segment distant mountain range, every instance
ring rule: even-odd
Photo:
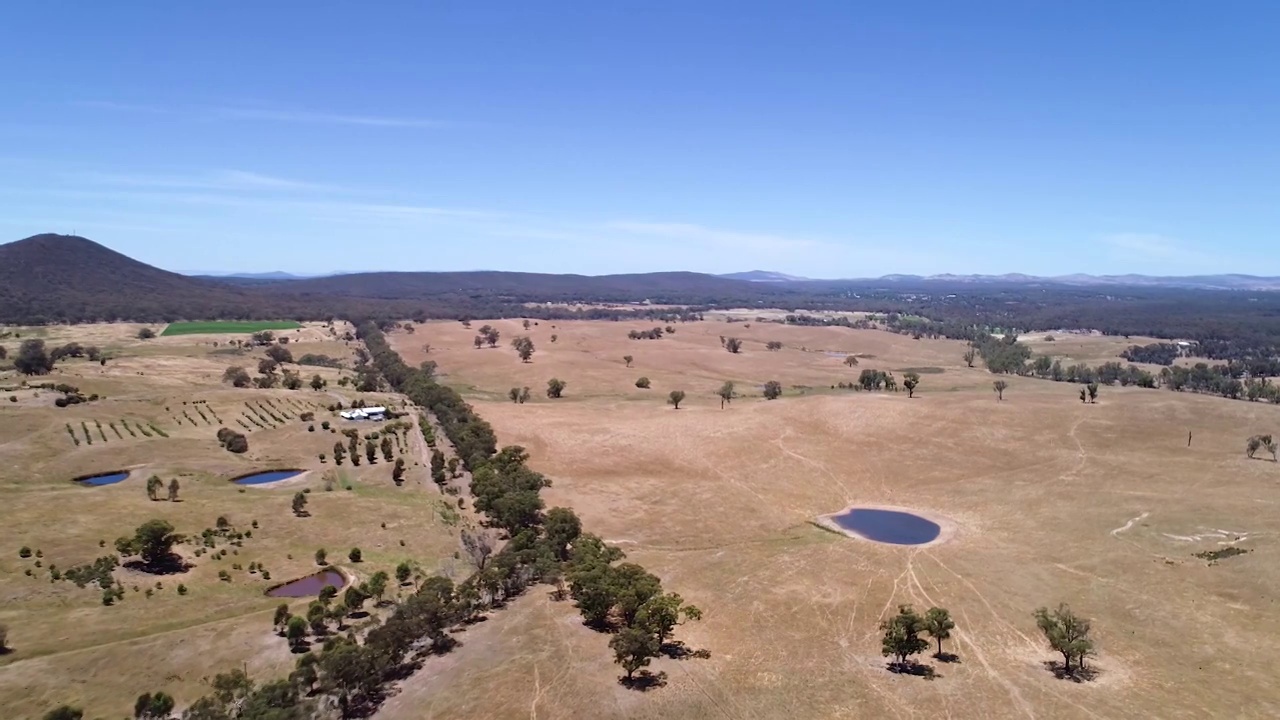
[[[862,284],[868,283],[974,285],[989,284],[1141,287],[1158,287],[1192,289],[1273,291],[1280,290],[1280,277],[1231,274],[1188,276],[1151,276],[1138,274],[1106,275],[1075,274],[1056,276],[1036,276],[1018,273],[996,275],[976,274],[965,275],[949,274],[927,275],[895,274],[872,278],[850,278],[827,280],[804,278],[771,271],[755,270],[746,272],[726,274],[718,277],[764,283],[828,284],[844,282]]]
[[[1175,277],[1132,275],[1071,275],[1047,277],[1024,275],[893,275],[869,279],[818,280],[759,270],[720,276],[690,272],[662,272],[595,276],[495,271],[449,272],[380,272],[301,277],[284,272],[240,273],[218,277],[184,275],[149,266],[82,237],[46,234],[0,245],[0,323],[32,323],[124,319],[155,322],[180,318],[320,318],[336,316],[503,316],[535,303],[667,305],[736,307],[846,308],[857,298],[877,297],[881,307],[928,296],[1021,294],[1035,289],[1036,303],[1052,308],[1051,291],[1091,294],[1106,304],[1112,295],[1141,294],[1148,296],[1215,291],[1280,291],[1280,278],[1234,274]],[[1172,313],[1197,307],[1184,298]]]

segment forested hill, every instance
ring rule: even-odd
[[[856,281],[757,282],[686,272],[586,276],[506,272],[380,272],[285,280],[190,277],[154,268],[81,237],[46,234],[0,246],[0,324],[28,324],[122,320],[160,322],[184,319],[327,319],[331,317],[397,318],[526,317],[543,318],[592,317],[603,318],[666,313],[642,304],[683,306],[699,310],[728,307],[780,308],[797,311],[858,310],[928,317],[937,323],[936,330],[950,336],[967,336],[974,329],[1004,330],[1098,329],[1110,334],[1192,339],[1221,357],[1280,356],[1280,292],[1134,286],[1091,287],[1047,284],[1041,279],[1018,283],[1005,276],[990,282],[903,277]],[[598,308],[582,312],[538,303],[633,303],[625,310]]]
[[[444,317],[529,314],[523,303],[640,303],[690,305],[802,304],[804,293],[794,290],[759,288],[751,283],[688,272],[588,276],[501,272],[403,272],[367,273],[289,280],[190,277],[152,267],[82,237],[44,234],[0,246],[0,324],[125,320],[158,321],[217,318],[270,318],[325,319],[333,316]]]

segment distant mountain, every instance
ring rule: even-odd
[[[789,275],[777,272],[760,270],[751,270],[753,271],[740,272],[716,275],[718,277],[728,279],[753,282],[803,282],[809,280],[809,278]]]
[[[769,284],[757,284],[689,272],[588,276],[485,271],[475,272],[398,272],[360,273],[311,278],[281,279],[270,277],[193,277],[165,271],[130,258],[82,237],[44,234],[0,246],[0,323],[25,324],[127,320],[155,323],[181,319],[254,319],[351,317],[472,316],[497,317],[519,314],[526,303],[649,303],[663,305],[738,305],[762,303],[789,304],[799,293]]]
[[[856,284],[860,285],[886,283],[901,284],[972,285],[995,284],[1039,286],[1047,285],[1090,286],[1109,286],[1221,290],[1243,290],[1266,291],[1280,290],[1280,277],[1256,276],[1240,274],[1230,274],[1191,276],[1151,276],[1136,274],[1106,275],[1075,274],[1056,276],[1037,276],[1019,273],[993,275],[985,274],[939,274],[926,276],[911,274],[893,274],[876,277],[849,278],[830,280],[799,277],[769,271],[755,270],[747,272],[725,274],[717,277],[761,283],[795,284],[800,287],[830,286],[834,284]]]
[[[66,319],[149,319],[193,313],[197,307],[225,309],[228,313],[247,304],[246,298],[234,289],[223,285],[162,270],[135,260],[82,237],[51,234],[42,234],[0,246],[0,322],[48,322]]]
[[[1280,277],[1257,276],[1238,274],[1204,275],[1200,276],[1151,276],[1136,274],[1104,275],[1075,274],[1049,277],[1013,273],[998,275],[961,275],[945,274],[928,276],[898,275],[884,276],[878,280],[893,282],[906,282],[976,284],[1058,285],[1169,288],[1219,290],[1243,290],[1266,291],[1280,290]]]
[[[193,275],[197,277],[205,277],[213,279],[221,279],[228,278],[254,280],[289,280],[302,279],[310,277],[319,277],[319,275],[297,275],[281,271],[270,271],[272,272],[254,273],[200,273]]]

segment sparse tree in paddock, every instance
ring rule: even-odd
[[[778,351],[782,349],[783,345],[780,341],[767,341],[766,346],[767,350],[772,351]]]
[[[639,377],[635,383],[635,387],[642,389],[649,389],[651,386],[650,380],[646,377]]]
[[[858,365],[859,361],[857,357],[851,354],[845,356],[843,363],[849,367],[854,367]]]
[[[523,404],[529,401],[531,397],[531,392],[529,386],[524,386],[520,391],[518,399],[519,404]]]
[[[567,384],[566,382],[559,379],[554,378],[548,381],[547,396],[553,399],[560,398]]]
[[[7,635],[8,629],[6,625],[0,623],[0,654],[10,653],[11,649],[7,644]]]
[[[658,638],[659,644],[664,644],[671,635],[677,625],[682,624],[681,617],[685,622],[702,620],[702,612],[696,606],[685,604],[682,597],[675,593],[655,595],[642,605],[636,616],[636,626],[646,630]]]
[[[370,465],[375,464],[378,450],[372,439],[366,439],[365,444],[365,453],[367,461]]]
[[[362,552],[359,547],[354,547],[349,551],[348,558],[352,563],[358,563],[362,562]]]
[[[1090,403],[1096,403],[1099,389],[1099,385],[1095,382],[1092,382],[1087,385],[1087,389]]]
[[[998,398],[998,402],[1003,400],[1003,392],[1007,389],[1008,385],[1007,381],[1003,380],[995,380],[993,383],[993,389],[997,394]]]
[[[626,673],[626,677],[629,682],[636,671],[648,666],[653,658],[658,657],[661,651],[660,643],[657,637],[644,629],[633,627],[627,627],[614,635],[609,644],[615,655],[615,662],[623,668]]]
[[[406,560],[397,565],[395,572],[395,577],[398,583],[401,585],[408,583],[412,573],[412,567]]]
[[[914,390],[918,385],[921,377],[915,372],[909,371],[904,374],[903,387],[907,389],[909,397],[909,399],[914,397]]]
[[[145,340],[152,339],[156,337],[155,331],[150,328],[143,328],[138,331],[137,336],[138,339]]]
[[[1088,399],[1088,392],[1086,388],[1082,387],[1079,391],[1079,395],[1081,403],[1086,403]]]
[[[913,610],[910,605],[900,605],[898,614],[881,623],[880,628],[884,634],[882,638],[882,654],[887,657],[894,657],[892,667],[899,670],[907,668],[910,664],[910,657],[921,653],[928,649],[929,643],[918,636],[925,631],[924,619]]]
[[[321,391],[327,384],[325,380],[318,374],[314,374],[310,381],[310,385],[314,391]]]
[[[375,604],[381,604],[386,591],[389,575],[384,571],[377,571],[367,582],[365,586],[368,596],[375,600]]]
[[[937,642],[937,657],[942,657],[942,641],[950,638],[951,632],[955,627],[955,623],[951,618],[947,609],[932,606],[926,613],[923,619],[923,626],[926,633]]]
[[[741,352],[742,347],[742,343],[740,339],[732,337],[725,339],[723,345],[727,351],[733,354],[737,354]]]
[[[14,368],[25,375],[44,375],[49,373],[54,365],[54,358],[47,353],[44,339],[27,339],[22,342],[13,362]]]
[[[230,382],[234,387],[241,388],[248,387],[252,382],[252,378],[244,368],[239,366],[233,366],[227,368],[224,372],[222,378],[224,382]]]
[[[324,548],[320,548],[315,553],[315,561],[317,565],[324,566],[328,564],[327,559],[327,552]],[[323,599],[326,593],[323,588],[319,596]],[[333,586],[325,586],[329,588]]]
[[[680,390],[674,390],[669,393],[668,404],[670,404],[677,410],[679,409],[680,403],[684,400],[686,395],[684,391]]]
[[[1255,435],[1248,438],[1246,446],[1246,454],[1249,459],[1254,459],[1256,453],[1262,446],[1262,436]]]
[[[1050,611],[1044,607],[1039,608],[1033,613],[1038,626],[1053,650],[1063,655],[1064,661],[1063,672],[1068,676],[1084,668],[1085,659],[1088,655],[1093,654],[1094,644],[1089,636],[1091,628],[1090,620],[1077,616],[1066,604],[1060,604],[1057,609]],[[1072,663],[1074,659],[1076,667],[1073,672]]]
[[[147,481],[146,486],[146,490],[148,498],[153,501],[158,500],[158,494],[160,490],[164,485],[163,481],[156,475],[152,475]]]
[[[724,409],[725,405],[731,403],[734,396],[735,384],[731,381],[727,381],[717,390],[716,394],[720,397],[721,403],[721,409]]]
[[[969,368],[972,368],[977,357],[977,353],[975,348],[969,347],[963,355],[963,359]]]
[[[473,339],[473,344],[476,349],[479,349],[483,347],[485,340],[484,335],[476,335]]]
[[[335,442],[333,450],[333,454],[336,465],[341,466],[345,455],[345,451],[341,443],[342,442]]]
[[[403,478],[405,471],[405,466],[403,458],[397,458],[393,467],[392,480],[398,485],[403,482]]]
[[[116,540],[115,546],[120,555],[140,555],[145,564],[153,568],[174,563],[180,559],[171,551],[174,545],[184,540],[183,536],[175,532],[172,524],[163,520],[153,519],[138,527],[133,537],[121,537]]]
[[[623,358],[626,367],[631,368],[634,358],[630,355],[624,355]]]
[[[134,718],[138,720],[164,720],[170,717],[175,704],[174,698],[163,692],[158,692],[154,694],[146,693],[139,696],[135,702]]]
[[[520,388],[516,387],[513,387],[509,390],[508,395],[509,399],[514,403],[518,403],[520,396]]]
[[[180,485],[177,478],[173,478],[168,486],[168,500],[171,502],[175,502],[179,500]]]
[[[768,400],[776,399],[782,395],[782,385],[777,381],[772,380],[765,383],[763,390],[763,396]]]
[[[520,336],[512,339],[512,346],[516,351],[522,362],[529,362],[535,350],[533,341],[527,336]]]
[[[489,325],[485,325],[480,328],[479,333],[480,337],[488,344],[490,348],[495,348],[499,342],[500,336],[500,332],[496,329]]]
[[[287,602],[282,602],[276,608],[273,619],[273,627],[278,633],[285,630],[292,616]]]
[[[393,443],[389,435],[383,435],[379,448],[386,462],[391,462],[393,459]]]
[[[288,619],[286,630],[286,636],[291,647],[295,649],[300,647],[308,632],[308,625],[306,619],[300,616],[293,616]]]
[[[281,345],[276,345],[269,347],[266,351],[266,355],[281,365],[294,362],[292,354],[287,348]]]
[[[522,320],[522,326],[524,330],[528,331],[531,327],[531,322],[527,319]]]
[[[356,436],[354,435],[349,437],[347,449],[351,459],[352,464],[357,467],[360,463],[358,441]]]
[[[296,492],[291,503],[293,513],[298,517],[302,517],[309,514],[305,509],[308,503],[308,499],[305,493],[301,492]]]
[[[555,343],[556,343],[558,339],[558,335],[554,334],[553,333],[550,337],[550,342],[554,344]]]

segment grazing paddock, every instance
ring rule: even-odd
[[[410,560],[422,573],[464,571],[453,558],[460,528],[470,518],[431,484],[418,429],[411,428],[399,454],[406,466],[404,486],[395,486],[390,462],[334,465],[332,451],[341,423],[325,407],[361,397],[372,404],[399,407],[402,397],[378,393],[359,394],[337,382],[351,373],[333,368],[286,366],[308,378],[317,373],[329,382],[324,390],[238,389],[221,382],[222,371],[232,364],[255,370],[264,349],[252,349],[233,356],[218,353],[208,339],[186,336],[138,340],[139,325],[52,326],[46,334],[61,342],[94,342],[109,350],[106,365],[81,359],[62,360],[50,375],[27,380],[71,384],[102,399],[58,409],[54,390],[15,389],[23,402],[0,402],[0,527],[0,624],[7,626],[9,653],[0,655],[0,717],[37,718],[63,702],[82,706],[88,717],[130,717],[136,696],[161,690],[176,697],[179,709],[208,692],[207,678],[243,666],[260,682],[287,674],[295,660],[285,640],[271,633],[272,612],[280,600],[264,596],[267,587],[316,572],[315,550],[327,547],[332,561],[360,579]],[[125,597],[106,607],[96,583],[82,588],[52,575],[115,553],[115,541],[154,517],[197,539],[177,548],[194,567],[180,574],[157,576],[123,567],[112,572]],[[225,451],[215,436],[219,427],[235,424],[247,406],[281,421],[249,435],[247,453]],[[354,349],[317,324],[307,327],[289,347],[295,356],[322,352],[351,365]],[[225,556],[195,555],[201,533],[220,517],[251,535],[241,546],[218,543]],[[286,468],[306,469],[306,474],[276,483],[242,488],[229,480],[242,474]],[[115,471],[131,472],[123,482],[93,487],[71,482],[74,478]],[[295,516],[290,503],[295,493],[308,490],[307,517]],[[156,474],[164,484],[155,501],[148,499],[147,480]],[[24,377],[0,371],[0,386],[21,387]],[[306,423],[285,407],[306,407],[316,418]],[[178,502],[168,502],[168,484],[176,478],[180,486]],[[346,561],[352,547],[362,548],[361,563]],[[19,557],[24,544],[40,556]],[[366,423],[361,432],[377,431],[383,424]],[[295,601],[294,612],[305,612],[306,599]],[[321,431],[321,421],[331,421],[336,431]],[[351,328],[338,323],[338,337]]]
[[[539,587],[460,636],[462,646],[405,680],[377,717],[393,720],[460,717],[678,718],[1135,718],[1274,717],[1280,714],[1280,691],[1266,670],[1280,654],[1279,466],[1244,456],[1245,437],[1280,430],[1275,406],[1151,389],[1103,387],[1097,404],[1079,403],[1074,385],[1013,376],[998,403],[989,372],[963,363],[964,343],[864,331],[716,321],[675,324],[676,333],[657,340],[629,340],[626,334],[665,322],[540,322],[526,331],[518,320],[418,323],[416,333],[391,332],[388,338],[411,366],[429,359],[495,429],[501,443],[526,446],[532,467],[552,479],[545,501],[574,508],[586,527],[610,541],[707,614],[677,634],[710,658],[654,661],[667,684],[641,693],[620,686],[607,638],[582,626],[571,602],[555,602]],[[919,657],[935,671],[933,680],[888,672],[877,625],[901,604],[948,607],[957,626],[945,647],[959,662]],[[847,537],[815,525],[818,517],[854,506],[904,508],[951,523],[938,543],[901,547]],[[1035,608],[1064,602],[1093,621],[1096,679],[1082,684],[1056,679],[1046,664],[1056,660],[1031,617]],[[1032,343],[1036,351],[1108,361],[1128,344],[1116,339],[1062,337]],[[915,395],[830,388],[856,379],[863,368],[921,375]],[[476,349],[471,340],[484,323],[500,331],[498,347]],[[528,334],[537,348],[529,363],[520,362],[509,340]],[[715,391],[728,379],[740,395],[721,410]],[[773,379],[783,386],[782,398],[767,402],[759,389]],[[560,400],[545,396],[551,377],[568,383]],[[532,388],[526,404],[506,399],[510,388]],[[724,351],[719,336],[740,338],[741,354]],[[1230,546],[1253,551],[1236,555],[1196,556]],[[666,402],[672,389],[688,393],[678,411]],[[651,378],[651,390],[635,387],[639,376]]]

